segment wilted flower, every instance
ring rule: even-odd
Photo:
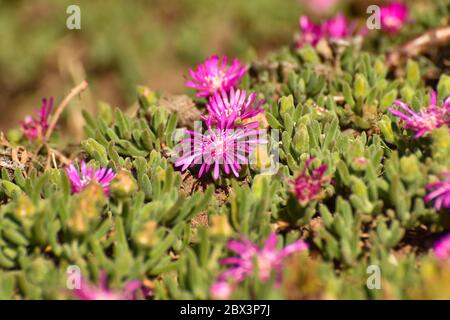
[[[123,169],[116,173],[114,181],[112,181],[110,185],[112,193],[115,195],[122,197],[126,197],[135,192],[138,188],[137,183],[134,178],[131,172],[127,170]]]
[[[106,195],[109,195],[110,191],[110,182],[114,179],[115,175],[112,169],[105,168],[95,169],[91,166],[86,165],[85,161],[81,161],[81,175],[72,163],[66,170],[71,184],[72,193],[76,193],[80,192],[88,185],[92,182],[99,184],[103,189]]]
[[[240,63],[238,59],[234,59],[230,66],[227,65],[228,58],[224,55],[221,62],[218,56],[214,55],[203,63],[199,64],[196,71],[190,69],[189,72],[192,79],[186,81],[185,85],[198,90],[197,97],[206,97],[219,91],[220,90],[228,90],[237,85],[248,69]]]
[[[381,8],[380,12],[382,28],[391,33],[395,33],[399,31],[407,21],[409,12],[407,5],[399,2],[394,2],[390,4]]]
[[[447,179],[432,183],[426,185],[426,189],[431,190],[431,192],[426,195],[425,201],[435,200],[434,206],[438,211],[443,207],[450,209],[450,173],[443,173],[442,175]]]
[[[175,167],[181,167],[182,171],[196,164],[201,164],[198,176],[200,177],[214,165],[213,178],[218,180],[220,171],[221,164],[225,173],[229,174],[231,170],[237,178],[242,164],[249,164],[248,156],[256,147],[259,143],[267,143],[267,140],[257,137],[262,134],[262,130],[249,129],[244,127],[233,129],[234,117],[229,117],[226,123],[222,117],[222,122],[219,128],[214,129],[207,123],[207,134],[186,130],[190,137],[181,141],[175,150],[182,155],[175,160]]]
[[[300,48],[307,44],[314,46],[319,42],[323,35],[321,26],[319,24],[315,24],[309,17],[305,16],[301,16],[299,19],[300,34],[300,38],[297,40],[296,45],[297,48]]]
[[[24,134],[28,140],[34,140],[38,138],[43,138],[48,130],[49,126],[48,120],[53,107],[53,98],[51,98],[42,100],[42,104],[41,108],[38,112],[39,114],[37,119],[31,116],[26,116],[24,120],[21,123],[21,129]]]
[[[323,192],[323,188],[326,184],[331,182],[331,178],[324,175],[328,167],[324,163],[317,168],[313,169],[311,173],[310,167],[314,158],[310,158],[305,162],[305,167],[301,173],[297,177],[293,182],[294,192],[296,197],[302,206],[306,204],[310,201],[322,198]]]
[[[248,94],[248,98],[245,90],[242,90],[231,88],[229,94],[223,90],[221,90],[209,98],[209,102],[206,107],[209,113],[207,117],[203,116],[202,118],[206,121],[212,124],[221,124],[224,117],[226,121],[230,117],[235,117],[235,121],[238,124],[245,124],[246,127],[258,127],[258,122],[252,122],[246,123],[246,121],[254,117],[265,110],[260,106],[264,103],[264,99],[255,103],[257,93]]]
[[[446,261],[450,262],[450,234],[448,234],[445,236],[436,243],[433,248],[433,251],[435,255],[439,260]]]
[[[291,254],[302,251],[307,250],[308,246],[303,240],[299,240],[291,244],[280,250],[276,249],[277,241],[277,237],[275,233],[271,233],[262,249],[243,237],[240,241],[234,240],[230,240],[227,245],[228,249],[238,254],[238,256],[226,258],[221,261],[221,264],[231,266],[231,268],[220,274],[217,281],[211,288],[211,293],[215,296],[227,297],[231,287],[227,286],[228,280],[233,280],[238,283],[243,281],[246,277],[257,274],[260,280],[264,282],[268,280],[273,272],[275,272],[277,286],[281,283],[282,277],[282,270],[284,259]]]
[[[83,278],[81,279],[80,288],[78,289],[74,289],[74,295],[81,300],[136,300],[135,294],[142,286],[140,281],[135,280],[127,282],[122,290],[112,290],[108,288],[107,281],[107,277],[106,272],[102,272],[100,276],[100,282],[98,287],[89,283]]]
[[[406,123],[405,127],[416,132],[415,138],[419,138],[444,125],[448,125],[450,122],[450,97],[446,99],[441,107],[437,106],[436,97],[436,93],[432,90],[430,97],[430,105],[417,113],[411,109],[408,105],[399,100],[395,101],[395,105],[406,111],[406,114],[393,108],[388,109],[392,114],[404,120]]]

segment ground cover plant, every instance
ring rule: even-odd
[[[247,63],[219,52],[198,62],[185,72],[189,95],[172,95],[137,86],[135,107],[129,113],[100,101],[94,113],[84,111],[84,137],[80,144],[66,138],[59,120],[89,88],[89,79],[76,84],[72,90],[43,97],[41,106],[10,131],[0,135],[0,299],[450,299],[450,151],[449,0],[386,3],[380,7],[380,29],[368,30],[366,20],[343,11],[319,21],[302,14],[298,27],[292,27],[293,40],[264,58]]]

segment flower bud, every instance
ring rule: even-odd
[[[394,143],[395,141],[394,135],[391,124],[391,121],[385,114],[380,121],[378,123],[380,130],[382,133],[386,141],[390,143]]]
[[[28,196],[24,194],[21,194],[18,199],[14,213],[17,218],[22,221],[30,218],[35,214],[36,210],[36,209],[32,202]]]
[[[252,158],[253,162],[252,169],[259,171],[265,169],[270,168],[271,164],[271,160],[270,155],[269,155],[267,150],[267,146],[263,145],[257,145],[253,153]]]
[[[211,235],[218,236],[222,236],[227,238],[231,236],[232,232],[232,229],[230,225],[226,216],[224,215],[215,215],[211,217],[211,224],[210,231]]]
[[[97,220],[100,216],[100,209],[105,203],[106,197],[103,190],[102,186],[98,184],[94,183],[90,183],[84,190],[75,196],[74,207],[72,214],[68,221],[68,225],[72,232],[79,234],[83,234],[87,232],[92,221]]]
[[[115,178],[111,183],[111,190],[114,195],[121,197],[126,197],[137,191],[138,187],[136,181],[130,172],[126,170],[122,169],[117,174]]]
[[[153,247],[157,244],[159,240],[156,234],[157,225],[157,221],[150,220],[143,224],[136,234],[135,236],[135,240],[137,244],[145,248],[149,248]]]

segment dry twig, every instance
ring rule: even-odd
[[[387,54],[387,62],[390,67],[397,67],[408,59],[422,54],[431,48],[441,47],[450,43],[450,25],[441,27],[428,31],[421,35],[409,41]]]

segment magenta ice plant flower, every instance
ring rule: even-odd
[[[399,31],[408,20],[409,10],[406,4],[398,2],[393,2],[386,6],[383,6],[380,11],[381,25],[383,29],[390,33],[395,33]]]
[[[99,184],[103,189],[106,195],[109,195],[110,191],[110,184],[116,175],[112,169],[105,168],[95,169],[90,165],[86,165],[86,161],[81,161],[81,172],[78,171],[72,163],[66,170],[71,186],[72,193],[78,193],[82,191],[88,185],[92,182]]]
[[[313,163],[314,158],[310,158],[305,162],[305,167],[299,175],[294,179],[293,184],[293,191],[296,197],[301,205],[305,205],[309,202],[313,200],[317,200],[323,198],[323,188],[331,182],[331,178],[324,175],[328,167],[326,164],[322,164],[318,167],[314,169],[311,169],[312,161]]]
[[[356,22],[354,21],[350,22],[343,13],[339,13],[334,17],[329,19],[320,24],[316,24],[310,20],[307,16],[300,16],[300,37],[295,46],[299,48],[307,44],[315,46],[324,38],[331,40],[348,39],[356,32]],[[358,35],[363,36],[367,33],[367,29],[361,29],[358,33]]]
[[[426,189],[432,191],[426,195],[424,199],[428,202],[434,200],[434,207],[439,211],[442,207],[450,209],[450,173],[446,172],[441,174],[446,178],[436,182],[430,183],[426,185]]]
[[[136,280],[126,282],[124,288],[120,290],[112,290],[108,288],[107,281],[107,277],[106,272],[102,272],[100,276],[100,282],[98,286],[92,284],[88,282],[83,278],[81,279],[80,288],[74,290],[74,294],[78,299],[83,300],[136,300],[136,295],[135,297],[136,292],[142,288],[142,285],[140,281]]]
[[[264,111],[264,108],[260,106],[264,103],[264,99],[256,102],[257,93],[252,93],[247,96],[247,94],[245,90],[231,88],[228,94],[224,89],[217,92],[209,98],[209,102],[206,106],[209,115],[202,117],[204,121],[213,124],[220,124],[224,118],[235,117],[235,124],[239,125],[252,118]],[[258,122],[249,122],[244,126],[254,128],[258,127]]]
[[[416,139],[430,133],[434,130],[450,123],[450,97],[448,97],[440,107],[437,104],[436,94],[433,90],[430,95],[430,105],[426,108],[424,108],[418,112],[413,111],[407,104],[399,100],[395,101],[395,105],[402,109],[403,112],[393,108],[388,109],[391,113],[405,121],[405,127],[416,132],[415,137]]]
[[[42,100],[42,105],[40,110],[38,110],[38,117],[36,118],[27,115],[21,123],[21,130],[28,140],[33,140],[44,137],[49,127],[48,121],[53,107],[53,98],[51,98]]]
[[[219,178],[221,165],[225,174],[233,173],[237,178],[243,164],[249,164],[249,155],[256,147],[259,144],[267,143],[267,140],[260,137],[264,132],[261,130],[251,129],[243,127],[234,128],[235,114],[231,114],[227,119],[223,118],[217,128],[212,128],[210,123],[206,123],[208,131],[204,134],[196,131],[186,130],[189,137],[180,141],[174,151],[181,156],[176,156],[175,163],[175,167],[181,167],[182,171],[197,164],[201,164],[198,176],[199,178],[213,167],[213,177],[215,180]]]
[[[314,46],[316,46],[323,36],[322,29],[321,25],[314,23],[309,17],[305,16],[300,16],[299,20],[300,34],[300,38],[297,40],[296,45],[297,48],[300,48],[307,44]]]
[[[433,248],[433,251],[435,255],[439,260],[447,262],[450,262],[450,234],[448,234],[442,238],[438,241],[436,243]]]
[[[237,254],[237,256],[226,258],[221,261],[222,266],[223,264],[231,267],[220,274],[215,284],[211,287],[210,291],[213,297],[224,299],[228,298],[231,292],[231,288],[228,281],[233,279],[235,283],[240,283],[247,277],[257,275],[262,282],[268,281],[273,273],[276,278],[276,284],[280,286],[282,278],[283,265],[285,258],[294,253],[304,251],[308,249],[307,245],[303,240],[299,240],[287,246],[280,250],[277,249],[277,237],[275,233],[271,233],[262,248],[259,247],[242,236],[241,241],[231,240],[227,243],[227,248]]]
[[[324,22],[322,26],[323,34],[329,38],[333,40],[339,39],[343,39],[351,36],[353,28],[348,21],[345,15],[339,12],[335,17],[328,20]]]
[[[241,79],[247,71],[246,67],[242,65],[238,59],[233,59],[232,64],[228,66],[228,59],[226,55],[223,56],[221,62],[218,56],[215,55],[204,61],[204,63],[198,65],[197,69],[194,72],[191,68],[189,71],[191,78],[185,82],[186,86],[199,90],[196,95],[199,97],[207,97],[221,90],[227,91],[233,87],[238,85]]]

